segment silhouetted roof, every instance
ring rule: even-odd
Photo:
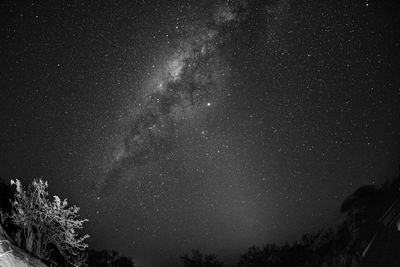
[[[400,197],[393,202],[393,203],[385,213],[380,219],[380,221],[384,226],[392,228],[393,227],[395,227],[398,231],[398,224],[400,220]]]
[[[365,249],[362,255],[363,257],[363,266],[367,267],[371,266],[375,266],[396,267],[400,266],[400,234],[399,230],[400,216],[400,195],[391,205],[380,219],[381,224],[370,242]]]

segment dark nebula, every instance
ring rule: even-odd
[[[147,88],[142,96],[138,96],[139,102],[137,111],[130,117],[123,142],[122,151],[119,152],[106,176],[105,181],[101,185],[103,191],[109,191],[121,178],[130,169],[144,165],[150,161],[154,161],[162,157],[173,147],[176,136],[176,129],[182,121],[191,116],[190,114],[199,112],[204,113],[210,112],[208,107],[219,102],[224,90],[219,73],[226,72],[224,65],[220,63],[221,59],[220,50],[223,44],[230,41],[229,33],[239,26],[240,22],[246,18],[250,11],[255,10],[254,2],[249,5],[246,1],[231,1],[227,2],[219,2],[213,5],[210,17],[199,19],[187,25],[180,31],[178,45],[175,49],[176,51],[163,71],[162,78],[154,88]]]

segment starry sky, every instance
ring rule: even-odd
[[[174,1],[69,1],[65,2],[27,1],[2,1],[0,5],[0,91],[1,111],[0,176],[3,181],[19,177],[25,184],[38,177],[48,180],[51,194],[56,194],[81,207],[81,215],[90,219],[85,228],[91,236],[89,246],[98,249],[114,249],[145,266],[176,266],[181,255],[195,249],[217,254],[229,262],[252,245],[295,240],[303,233],[338,224],[341,219],[339,207],[344,198],[362,184],[378,184],[397,173],[399,161],[400,113],[400,22],[398,16],[399,5],[396,1],[260,0],[204,1],[186,0]]]

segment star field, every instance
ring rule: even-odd
[[[394,1],[265,1],[143,1],[47,3],[2,1],[0,72],[1,98],[1,160],[0,175],[3,180],[20,178],[24,183],[35,177],[43,177],[49,182],[50,192],[67,198],[81,208],[81,215],[90,219],[86,227],[91,236],[88,244],[95,249],[115,249],[146,266],[176,266],[180,255],[194,249],[218,254],[229,262],[251,245],[261,245],[270,241],[283,242],[298,238],[302,233],[333,225],[340,221],[339,207],[344,198],[362,184],[379,184],[396,173],[399,160],[400,121],[399,34],[398,4]]]

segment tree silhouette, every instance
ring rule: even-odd
[[[225,264],[214,255],[204,255],[198,250],[192,250],[191,255],[186,254],[180,257],[182,258],[183,264],[184,267],[222,267],[226,266]]]
[[[328,229],[312,234],[305,234],[297,241],[280,245],[271,243],[261,247],[251,246],[245,253],[241,255],[235,267],[335,267],[382,266],[400,266],[400,261],[397,253],[400,246],[400,233],[398,232],[400,211],[399,205],[400,201],[400,173],[399,176],[387,181],[380,186],[372,185],[361,186],[344,200],[340,209],[346,219],[335,229]],[[193,251],[191,256],[181,257],[185,266],[216,266],[206,264],[205,257],[198,251]],[[375,261],[368,261],[363,252],[368,244],[371,244],[372,237],[376,237],[375,248],[372,259]],[[219,261],[217,266],[223,266],[223,262]],[[388,213],[388,207],[392,207]]]
[[[87,261],[88,267],[135,267],[134,263],[133,262],[130,258],[124,256],[120,256],[117,251],[111,251],[111,252],[106,250],[98,251],[90,249],[88,251],[88,256]]]
[[[8,233],[16,232],[19,229],[14,225],[13,225],[9,215],[10,215],[12,208],[11,202],[14,200],[14,192],[10,185],[4,183],[0,179],[0,222],[5,231]]]
[[[359,188],[352,194],[346,198],[341,207],[341,211],[345,214],[346,218],[344,223],[347,227],[350,235],[350,239],[347,246],[347,253],[353,256],[353,261],[360,262],[362,257],[362,253],[374,235],[378,228],[382,226],[380,218],[393,202],[399,195],[400,176],[387,181],[380,186],[370,185],[362,186]]]

